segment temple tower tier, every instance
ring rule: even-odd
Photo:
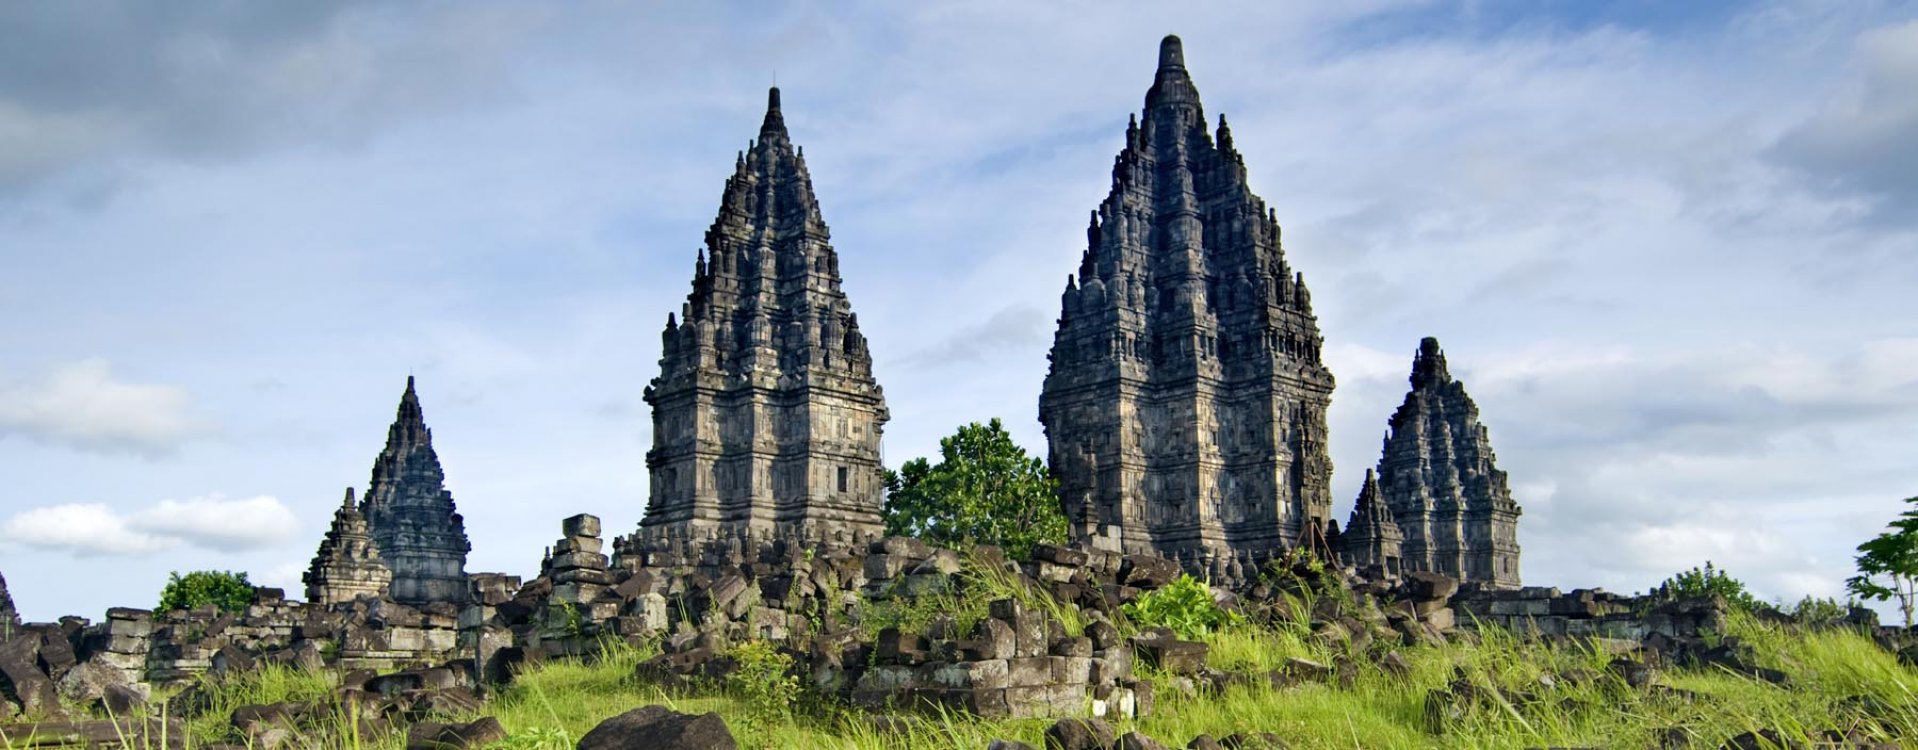
[[[677,315],[667,315],[659,371],[643,394],[653,414],[653,446],[647,455],[651,494],[638,534],[623,543],[644,545],[725,537],[771,537],[850,543],[871,539],[882,533],[883,469],[880,458],[881,429],[889,417],[882,390],[872,376],[869,348],[841,285],[839,260],[817,202],[803,154],[790,140],[775,87],[757,139],[738,158],[695,264],[691,291]]]
[[[1479,410],[1461,383],[1452,377],[1437,339],[1423,338],[1410,375],[1411,390],[1392,418],[1378,469],[1378,489],[1402,534],[1402,557],[1405,570],[1437,573],[1496,588],[1520,586],[1519,552],[1515,523],[1522,512],[1509,491],[1507,473],[1498,469],[1487,430],[1479,421]]]
[[[1248,187],[1247,170],[1223,116],[1211,131],[1176,36],[1167,36],[1142,115],[1130,122],[1113,168],[1110,194],[1091,214],[1082,262],[1067,278],[1039,412],[1073,536],[1105,549],[1166,554],[1208,571],[1219,560],[1257,559],[1323,536],[1331,516],[1326,418],[1335,380],[1321,359],[1322,339],[1303,276],[1290,266],[1281,246],[1277,215]]]

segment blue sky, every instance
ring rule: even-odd
[[[930,452],[957,424],[1001,416],[1030,451],[1044,452],[1035,408],[1059,292],[1083,248],[1085,215],[1104,195],[1127,115],[1140,107],[1162,34],[1179,33],[1209,115],[1227,114],[1257,191],[1277,209],[1289,258],[1311,284],[1338,384],[1332,416],[1336,496],[1345,512],[1400,397],[1419,337],[1437,335],[1476,400],[1519,500],[1527,582],[1636,591],[1710,557],[1771,599],[1838,593],[1854,545],[1878,532],[1918,483],[1918,21],[1911,3],[1218,2],[1194,10],[1087,3],[512,4],[198,4],[188,10],[106,1],[0,6],[0,320],[0,569],[30,619],[151,602],[169,570],[230,567],[293,591],[345,486],[363,486],[408,373],[418,375],[426,415],[475,546],[469,568],[531,575],[563,516],[592,511],[623,533],[643,511],[649,415],[639,393],[656,369],[660,326],[687,293],[695,253],[736,153],[754,134],[774,78],[809,165],[893,414],[884,448],[890,465]]]

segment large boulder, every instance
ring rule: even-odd
[[[55,683],[39,666],[38,659],[41,636],[36,633],[25,633],[0,643],[0,690],[17,702],[26,715],[44,718],[57,718],[63,715]]]
[[[1045,750],[1109,750],[1117,744],[1116,732],[1109,723],[1099,719],[1068,718],[1059,720],[1045,731]]]
[[[462,750],[485,747],[506,740],[508,735],[498,720],[492,717],[483,717],[464,724],[443,724],[435,722],[421,722],[412,726],[407,733],[406,750]]]
[[[723,720],[715,712],[698,715],[678,713],[663,706],[654,705],[635,709],[603,721],[579,740],[576,750],[737,750],[737,744]]]

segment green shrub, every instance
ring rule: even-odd
[[[1808,595],[1784,610],[1798,622],[1804,624],[1826,624],[1841,620],[1848,616],[1849,610],[1847,606],[1832,598],[1817,598]]]
[[[1185,639],[1195,639],[1224,627],[1241,623],[1243,618],[1236,613],[1223,609],[1216,603],[1208,586],[1189,575],[1182,576],[1161,588],[1145,593],[1123,607],[1124,613],[1138,628],[1167,627]]]
[[[189,572],[183,576],[177,571],[170,573],[168,582],[161,593],[158,610],[162,612],[196,608],[210,603],[225,612],[241,612],[253,602],[256,588],[248,581],[246,572],[202,570]]]
[[[1752,612],[1765,605],[1748,591],[1744,583],[1717,568],[1708,560],[1702,568],[1695,567],[1672,576],[1651,592],[1652,596],[1663,601],[1673,601],[1710,598],[1714,596],[1722,597],[1727,604],[1740,611]]]
[[[769,727],[789,719],[802,694],[802,686],[798,678],[791,674],[794,662],[792,658],[767,641],[755,640],[741,643],[726,653],[734,661],[735,669],[725,677],[725,688],[744,704],[743,728],[749,733],[759,734]]]

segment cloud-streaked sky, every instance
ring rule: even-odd
[[[688,291],[694,258],[736,154],[756,132],[769,83],[782,87],[786,120],[807,159],[892,411],[884,449],[889,465],[928,453],[958,424],[1000,416],[1030,451],[1044,454],[1035,408],[1059,297],[1166,33],[1179,33],[1209,116],[1227,115],[1257,191],[1279,212],[1287,254],[1311,286],[1335,377],[1332,437],[1341,518],[1402,395],[1418,338],[1435,334],[1478,403],[1519,502],[1527,582],[1636,591],[1709,557],[1771,599],[1838,594],[1855,545],[1880,531],[1918,484],[1918,5],[1898,2],[1412,1],[1161,4],[988,2],[860,3],[155,3],[91,1],[0,4],[0,504],[0,569],[29,619],[152,603],[169,570],[241,569],[293,593],[345,486],[363,486],[410,372],[474,545],[469,568],[531,575],[564,516],[589,511],[623,534],[642,514],[650,417],[639,393],[656,371],[660,328]]]

